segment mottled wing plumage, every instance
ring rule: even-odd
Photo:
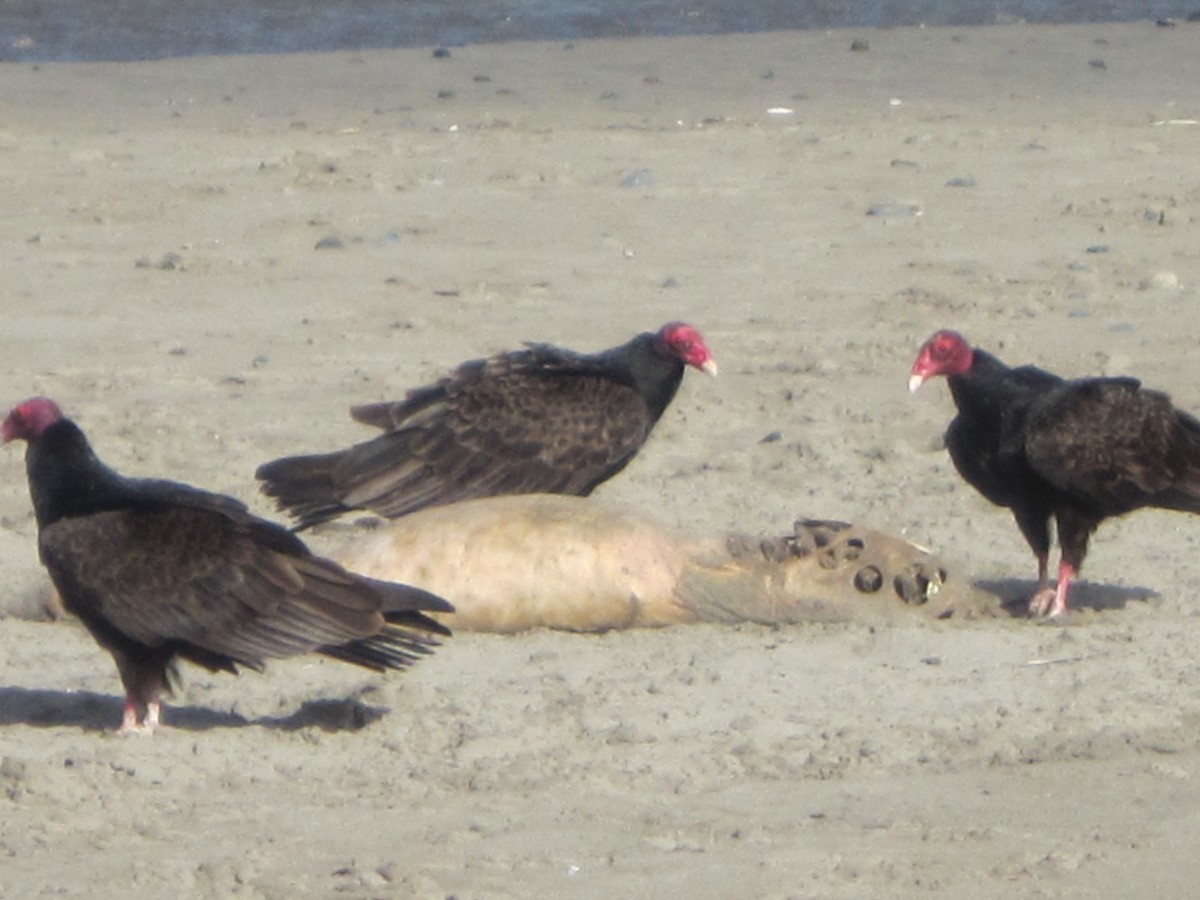
[[[588,356],[545,344],[527,344],[526,349],[461,364],[452,374],[431,385],[411,391],[403,401],[354,407],[352,417],[385,432],[379,437],[338,452],[280,458],[260,466],[256,473],[264,491],[304,529],[354,509],[367,509],[391,519],[430,506],[495,495],[527,493],[560,493],[584,496],[623,468],[636,454],[678,390],[686,363],[715,374],[715,364],[698,334],[683,323],[670,323],[657,333],[641,333],[623,345]]]
[[[992,502],[1008,507],[1038,560],[1038,587],[1027,606],[1033,615],[1060,615],[1068,609],[1069,588],[1084,564],[1091,535],[1105,519],[1149,506],[1200,513],[1200,420],[1176,409],[1164,393],[1146,390],[1133,378],[1091,378],[1069,381],[1030,366],[1010,369],[990,354],[969,346],[959,333],[942,329],[925,342],[913,364],[909,385],[914,390],[933,375],[946,375],[959,413],[947,434],[947,444],[956,465],[965,478]],[[1057,585],[1049,586],[1050,524],[1053,520],[1061,550]]]
[[[369,508],[389,518],[429,505],[503,493],[552,493],[584,494],[625,466],[646,439],[654,421],[646,402],[635,389],[582,357],[544,346],[460,366],[452,376],[431,387],[415,391],[400,403],[355,407],[355,419],[393,431],[346,451],[332,471],[333,488],[345,506]]]
[[[1026,455],[1032,468],[1055,489],[1067,495],[1093,515],[1118,515],[1146,505],[1200,511],[1200,421],[1175,409],[1165,393],[1141,389],[1138,381],[1127,377],[1072,381],[1045,396],[1031,411],[1025,434]]]
[[[223,513],[178,506],[117,509],[61,519],[41,529],[40,552],[65,601],[101,638],[113,634],[149,647],[173,646],[180,654],[209,665],[215,656],[258,669],[265,660],[334,647],[363,639],[394,645],[398,636],[385,630],[378,591],[333,563],[306,553],[289,552],[295,539],[283,530],[249,516],[232,518]],[[422,635],[404,634],[399,649],[418,654],[429,641]],[[201,654],[188,653],[189,645],[201,649]],[[351,659],[376,668],[376,663]]]
[[[161,695],[169,689],[175,661],[181,657],[214,671],[237,671],[240,666],[261,668],[266,660],[313,651],[375,670],[404,668],[437,644],[430,634],[449,632],[424,612],[453,612],[449,603],[420,589],[386,584],[352,574],[334,562],[314,556],[289,530],[252,515],[240,501],[170,481],[125,478],[99,461],[81,430],[48,398],[31,398],[13,409],[0,428],[4,441],[27,440],[26,467],[38,530],[40,555],[67,609],[76,614],[96,640],[112,653],[127,694],[121,730],[154,730],[160,723]]]
[[[473,397],[484,397],[479,393],[488,386],[521,376],[544,375],[568,376],[590,374],[609,379],[615,377],[598,358],[542,343],[527,343],[525,349],[469,361],[461,364],[449,375],[432,384],[410,391],[403,401],[359,405],[351,408],[351,416],[356,421],[388,431],[419,425],[443,415],[446,406],[469,405]]]

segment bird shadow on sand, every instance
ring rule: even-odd
[[[382,718],[389,710],[385,707],[370,706],[354,698],[306,701],[294,712],[286,716],[249,719],[239,715],[195,706],[164,707],[163,717],[165,729],[198,732],[224,728],[260,727],[283,731],[296,731],[315,727],[326,732],[357,731]],[[0,690],[0,727],[19,725],[46,728],[77,727],[86,731],[111,731],[121,722],[124,701],[119,697],[84,691],[76,692],[3,686]]]
[[[1074,581],[1070,590],[1070,609],[1087,609],[1099,612],[1125,609],[1130,602],[1144,602],[1161,597],[1158,592],[1146,587],[1128,587],[1079,581]],[[1032,580],[1012,579],[978,580],[973,583],[976,588],[996,598],[1007,613],[1015,617],[1023,618],[1028,616],[1028,601],[1037,589],[1038,583]]]

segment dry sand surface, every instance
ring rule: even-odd
[[[433,379],[454,363],[536,338],[590,351],[678,317],[702,328],[723,368],[718,382],[691,374],[640,458],[598,494],[699,533],[787,531],[796,515],[841,517],[908,535],[1013,595],[1030,589],[1034,562],[1010,519],[959,482],[938,442],[952,407],[942,382],[908,396],[906,373],[921,339],[949,325],[1013,363],[1035,361],[1064,374],[1131,373],[1199,410],[1200,169],[1200,25],[922,29],[461,47],[439,59],[428,50],[104,64],[4,65],[0,85],[5,405],[39,392],[60,400],[108,462],[127,473],[173,477],[236,495],[270,515],[251,478],[256,465],[283,453],[338,448],[365,435],[346,409]],[[19,448],[0,452],[0,560],[5,576],[0,648],[0,894],[13,897],[984,897],[1189,896],[1200,879],[1200,666],[1195,659],[1200,522],[1178,514],[1144,513],[1102,527],[1068,621],[779,628],[700,626],[600,634],[459,635],[408,674],[378,677],[317,658],[286,661],[236,679],[189,669],[165,730],[152,738],[111,737],[121,706],[114,665],[74,623],[37,621],[43,585]],[[352,533],[349,524],[310,537],[330,553]]]

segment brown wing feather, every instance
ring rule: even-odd
[[[1180,508],[1199,508],[1195,492],[1200,485],[1200,422],[1174,409],[1166,394],[1142,389],[1134,379],[1090,379],[1066,384],[1032,412],[1026,431],[1026,452],[1032,468],[1057,489],[1081,501],[1097,513],[1114,515],[1147,505],[1168,505]],[[1190,505],[1178,506],[1188,499],[1182,494],[1192,494]]]
[[[399,429],[348,450],[333,472],[334,489],[345,505],[372,509],[391,518],[433,502],[447,503],[490,494],[551,492],[583,495],[624,466],[645,441],[653,422],[645,401],[632,387],[593,371],[583,374],[521,370],[442,383],[437,397],[411,398],[390,412]],[[380,421],[380,410],[374,408],[363,420]]]
[[[216,512],[170,506],[164,509],[111,511],[57,521],[41,530],[40,553],[69,607],[87,623],[97,618],[129,639],[151,647],[180,641],[258,668],[266,658],[289,656],[377,635],[385,626],[380,594],[368,582],[319,557],[295,554],[256,533],[266,526],[247,515],[242,521]]]
[[[351,416],[356,421],[388,431],[419,424],[419,416],[423,411],[431,410],[434,417],[441,415],[439,408],[454,398],[469,395],[477,385],[514,376],[538,373],[567,375],[591,373],[606,375],[604,366],[598,358],[542,343],[529,343],[525,349],[498,354],[488,358],[471,360],[460,364],[447,376],[430,385],[410,390],[403,401],[388,401],[351,407]]]

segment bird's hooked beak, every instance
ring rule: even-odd
[[[925,375],[918,373],[914,373],[909,376],[908,387],[910,393],[915,393],[922,385],[926,379]]]
[[[718,376],[718,366],[715,360],[710,357],[700,364],[699,369],[714,378]]]

